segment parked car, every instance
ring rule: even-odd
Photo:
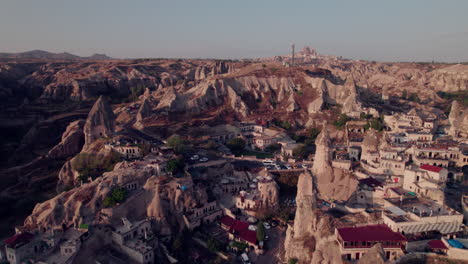
[[[252,231],[256,231],[257,230],[257,226],[255,225],[249,225],[248,229]]]
[[[200,159],[201,162],[205,162],[208,161],[208,158],[205,157]]]
[[[242,253],[241,255],[241,259],[243,264],[250,264],[250,260],[247,254],[246,253]]]
[[[199,155],[194,155],[189,159],[194,160],[198,160],[199,159]]]
[[[301,167],[305,169],[307,169],[308,168],[306,164],[301,164]]]
[[[267,222],[263,222],[263,226],[266,227],[264,228],[268,230],[271,229],[271,225]]]
[[[276,220],[272,220],[271,222],[271,226],[274,227],[278,226],[279,224],[280,223]]]
[[[267,235],[265,235],[264,240],[264,241],[268,241],[269,240],[269,236]]]
[[[285,168],[289,170],[293,168],[288,164],[284,166],[287,167]]]

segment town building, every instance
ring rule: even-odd
[[[277,208],[279,204],[279,188],[277,184],[273,178],[270,174],[266,172],[262,172],[263,176],[261,175],[256,177],[255,181],[251,184],[253,188],[250,188],[250,190],[244,190],[240,191],[238,196],[235,197],[235,203],[236,207],[245,210],[246,213],[255,216],[257,211],[260,209],[273,208]]]
[[[229,216],[223,216],[220,220],[221,227],[229,233],[229,239],[238,241],[246,243],[251,247],[256,249],[260,248],[257,242],[257,238],[256,231],[249,230],[249,223],[235,219]]]
[[[443,202],[445,196],[444,194],[445,184],[447,180],[448,175],[448,171],[444,168],[426,164],[424,164],[419,167],[413,165],[407,167],[405,171],[404,176],[403,188],[410,191],[415,192],[415,193],[435,200],[441,202]]]
[[[183,216],[186,225],[188,229],[192,230],[197,227],[201,226],[203,224],[209,224],[214,222],[222,217],[223,211],[220,209],[216,200],[212,200],[200,206],[193,208],[189,209],[187,213]]]
[[[464,230],[463,219],[462,214],[446,206],[429,199],[420,198],[413,196],[408,197],[394,198],[386,198],[382,215],[383,220],[393,231],[401,233],[407,236],[409,235],[422,237],[427,236],[432,236],[440,233],[444,236],[453,238],[460,232]]]
[[[335,235],[340,247],[341,255],[347,260],[359,260],[374,244],[381,243],[385,252],[385,256],[387,260],[394,260],[403,255],[406,249],[407,239],[399,233],[393,231],[387,226],[382,224],[380,225],[370,225],[355,227],[347,227],[335,229]]]
[[[137,263],[154,263],[154,248],[156,241],[156,239],[152,233],[151,224],[150,220],[143,220],[132,223],[126,218],[122,218],[123,225],[117,228],[112,233],[112,240],[116,248],[121,252]]]

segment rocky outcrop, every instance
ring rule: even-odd
[[[140,129],[140,130],[144,128],[143,121],[145,118],[150,116],[152,112],[151,106],[149,100],[150,99],[144,98],[142,104],[141,104],[136,116],[136,120],[134,126],[135,128]]]
[[[316,184],[318,193],[322,199],[344,200],[348,200],[354,192],[357,186],[357,181],[349,172],[336,168],[332,167],[331,162],[332,159],[330,145],[330,139],[326,124],[316,140],[316,151],[313,165],[312,172],[316,180]]]
[[[358,262],[358,264],[385,264],[386,262],[385,258],[386,260],[385,252],[383,248],[381,243],[377,243],[368,250],[361,258]]]
[[[312,175],[308,172],[304,172],[299,176],[296,200],[297,205],[295,218],[293,226],[288,225],[284,247],[285,247],[285,259],[286,263],[290,259],[297,259],[299,263],[342,263],[341,257],[338,245],[334,237],[334,229],[330,217],[321,213],[316,207],[316,200]]]
[[[64,192],[49,200],[36,205],[32,213],[25,221],[24,225],[28,228],[49,228],[76,225],[83,223],[89,224],[108,223],[118,223],[123,216],[131,220],[137,220],[148,216],[154,218],[159,225],[158,230],[165,234],[180,230],[184,225],[183,214],[190,210],[207,202],[206,190],[204,186],[194,186],[190,177],[180,178],[169,178],[163,175],[155,177],[153,167],[135,163],[121,162],[115,166],[114,170],[103,174],[95,180],[77,187],[69,191]],[[115,187],[127,188],[130,183],[138,190],[130,192],[125,201],[110,208],[104,208],[104,200]],[[187,189],[181,190],[180,185],[186,185]]]
[[[84,138],[83,129],[85,122],[84,120],[76,120],[78,121],[71,122],[66,129],[66,130],[62,135],[61,142],[58,144],[48,152],[48,157],[57,159],[62,158],[73,156],[80,152],[83,146],[84,142]]]
[[[110,137],[114,131],[115,127],[115,117],[112,109],[106,99],[101,96],[95,103],[92,108],[88,115],[88,117],[84,126],[85,144],[85,148],[98,138],[106,137]]]
[[[450,123],[449,135],[457,139],[465,140],[468,139],[468,108],[464,108],[458,101],[454,100],[452,104],[451,109],[449,116],[449,125]]]
[[[202,80],[208,77],[213,76],[220,74],[230,73],[234,71],[234,67],[233,64],[225,62],[217,62],[212,65],[205,65],[199,66],[196,68],[194,76],[195,80]]]

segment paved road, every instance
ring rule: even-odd
[[[286,229],[281,229],[278,227],[276,227],[266,231],[266,235],[269,235],[269,240],[265,244],[266,252],[258,257],[252,250],[249,254],[249,257],[253,263],[258,264],[271,264],[280,263],[277,257],[280,249],[283,246],[284,242]]]

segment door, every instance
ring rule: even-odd
[[[354,259],[359,260],[360,258],[360,254],[358,251],[356,254],[356,258]]]

